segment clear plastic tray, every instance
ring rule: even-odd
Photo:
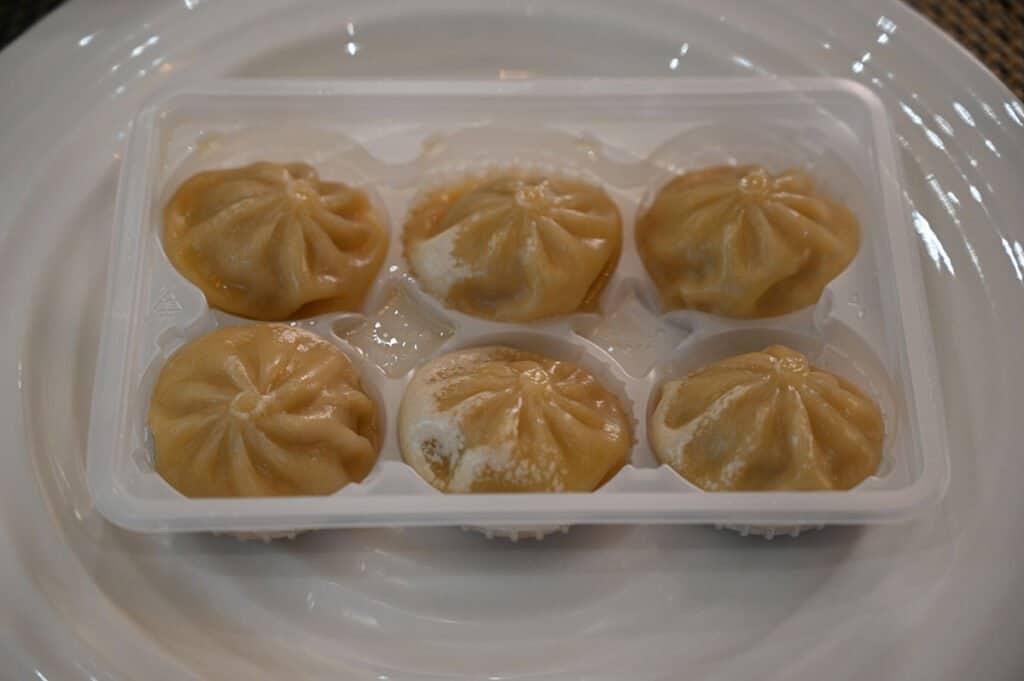
[[[917,252],[904,206],[894,140],[883,106],[870,91],[851,81],[835,79],[675,79],[646,81],[408,82],[221,81],[162,94],[143,108],[134,124],[119,183],[107,305],[94,392],[88,447],[88,481],[96,506],[111,522],[138,531],[282,532],[327,527],[441,525],[537,529],[580,523],[704,523],[736,527],[871,523],[903,520],[939,501],[947,485],[949,468],[935,356]],[[206,307],[204,296],[171,266],[161,246],[161,209],[180,181],[196,171],[257,161],[308,161],[326,178],[366,187],[389,216],[392,237],[388,258],[361,314],[330,314],[298,322],[339,346],[354,360],[383,415],[384,437],[379,463],[366,479],[329,496],[191,500],[174,491],[155,471],[146,414],[153,383],[165,359],[185,342],[220,326],[253,323]],[[414,368],[428,359],[460,347],[498,341],[579,361],[619,394],[635,417],[633,460],[604,487],[592,494],[443,495],[428,485],[400,459],[395,428],[398,404]],[[622,258],[601,300],[601,314],[577,314],[544,322],[516,325],[481,321],[445,308],[418,288],[401,257],[400,235],[407,208],[422,189],[443,179],[504,165],[544,167],[598,181],[620,205],[625,231]],[[690,311],[659,313],[657,293],[639,261],[633,238],[634,219],[650,196],[677,172],[723,162],[762,163],[775,171],[796,166],[810,170],[825,191],[845,202],[862,221],[862,247],[850,267],[829,285],[817,306],[779,318],[738,321]],[[647,444],[646,421],[654,388],[663,380],[711,361],[780,342],[806,352],[814,363],[846,376],[877,399],[886,417],[887,439],[879,474],[847,492],[706,493],[656,461]],[[366,322],[381,321],[395,336],[401,356],[373,355],[359,331]]]

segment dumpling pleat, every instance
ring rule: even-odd
[[[309,220],[328,241],[332,247],[325,252],[337,255],[361,256],[368,245],[372,245],[372,234],[373,228],[365,221],[351,219],[320,206],[315,206],[310,211]]]
[[[779,192],[773,199],[801,215],[804,219],[823,225],[828,225],[835,216],[835,209],[826,202],[819,199],[804,195]]]
[[[777,445],[780,451],[788,460],[787,478],[792,481],[789,485],[798,489],[827,489],[833,487],[829,463],[815,436],[811,416],[807,409],[801,392],[792,386],[786,386],[780,397],[778,408],[778,416],[782,423]]]
[[[203,381],[189,382],[178,381],[175,390],[162,401],[161,410],[169,416],[182,417],[194,413],[202,413],[210,409],[221,409],[230,399],[231,382],[223,382]]]
[[[251,449],[242,432],[246,426],[233,421],[228,425],[226,439],[228,471],[231,488],[234,496],[256,496],[266,492],[268,486],[256,465],[261,461]]]
[[[750,383],[737,385],[717,397],[706,409],[678,429],[681,437],[672,458],[686,475],[708,489],[719,488],[718,480],[724,478],[727,483],[730,478],[749,473],[745,468],[758,467],[772,470],[777,466],[771,451],[762,448],[766,442],[770,443],[774,424],[772,402],[775,387],[764,383]],[[722,429],[718,425],[724,422],[743,423],[743,428]],[[732,473],[728,467],[731,462],[733,467]],[[741,481],[739,488],[746,487]]]
[[[272,210],[280,200],[273,193],[262,191],[256,194],[244,194],[215,210],[210,210],[208,216],[196,215],[197,221],[189,227],[188,237],[193,243],[200,244],[206,241],[218,238],[224,238],[241,227],[250,229],[253,223],[262,224],[268,211]]]
[[[275,199],[248,221],[243,222],[237,219],[223,222],[223,230],[210,230],[204,234],[197,230],[197,234],[202,234],[202,240],[199,252],[210,254],[208,257],[230,277],[245,277],[256,264],[274,257],[276,240],[288,233],[288,215],[282,201]],[[234,241],[238,244],[236,248],[226,249],[221,246],[226,241]]]
[[[267,432],[257,427],[250,427],[245,430],[245,442],[247,453],[255,468],[260,471],[264,480],[271,480],[271,495],[294,494],[301,490],[308,494],[327,493],[326,482],[335,479],[337,475],[335,463],[329,456],[316,456],[315,451],[298,443],[288,441],[284,444],[268,436]]]
[[[205,433],[195,433],[188,439],[172,439],[178,446],[193,448],[192,458],[178,469],[172,471],[172,482],[191,477],[199,480],[199,489],[206,492],[219,486],[231,489],[227,470],[230,464],[229,429],[227,421],[221,420],[210,423]]]
[[[727,371],[693,376],[673,391],[671,406],[666,413],[665,422],[670,428],[677,429],[709,410],[726,394],[740,386],[750,387],[769,382],[768,377],[747,371]]]
[[[766,214],[778,230],[793,243],[801,245],[804,249],[811,250],[830,255],[834,253],[846,253],[849,249],[848,245],[820,223],[810,220],[797,211],[782,203],[768,203],[763,208]]]
[[[712,235],[726,228],[740,219],[739,204],[734,198],[727,198],[703,205],[689,212],[672,201],[666,202],[666,207],[662,209],[667,219],[680,220],[678,229],[670,231],[659,231],[654,234],[654,246],[665,260],[676,262],[693,267],[696,261],[702,260],[702,247],[712,245]]]
[[[827,442],[828,446],[823,446],[823,453],[827,457],[837,488],[848,488],[876,469],[880,458],[880,443],[870,438],[861,425],[856,424],[848,419],[812,388],[807,388],[803,394],[806,407],[813,420],[815,433],[819,442]]]

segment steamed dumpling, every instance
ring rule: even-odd
[[[803,354],[783,346],[770,346],[763,351],[736,356],[705,367],[681,379],[668,382],[662,388],[649,424],[649,438],[657,458],[694,484],[708,491],[814,490],[850,489],[875,473],[881,460],[885,426],[878,406],[848,381],[811,366]]]
[[[331,494],[351,482],[363,481],[377,460],[379,436],[376,406],[363,390],[355,369],[343,352],[308,331],[277,324],[223,328],[191,342],[176,352],[162,368],[154,390],[148,417],[156,447],[156,471],[182,494],[191,497],[238,497]]]
[[[859,223],[845,206],[816,193],[812,179],[802,171],[792,170],[773,176],[760,166],[721,166],[680,175],[663,188],[636,226],[636,241],[643,263],[659,290],[665,309],[690,308],[732,317],[747,318],[777,316],[817,303],[825,286],[844,270],[857,253],[859,242]]]
[[[407,221],[403,238],[405,255],[414,275],[428,292],[452,308],[474,316],[502,321],[525,322],[593,307],[616,264],[621,248],[621,219],[614,201],[599,187],[577,180],[514,172],[508,174],[478,178],[434,192],[417,204]]]
[[[441,357],[418,369],[403,398],[399,418],[399,440],[404,459],[429,483],[443,492],[591,492],[609,479],[628,461],[632,444],[630,419],[617,398],[585,370],[573,364],[508,347],[490,346],[461,350]]]
[[[192,176],[181,185],[165,209],[164,245],[169,258],[179,271],[202,290],[212,306],[242,317],[267,321],[279,321],[333,311],[359,309],[384,260],[389,239],[385,224],[364,192],[340,183],[322,182],[314,168],[301,163],[281,164],[262,162],[239,168],[202,172]]]

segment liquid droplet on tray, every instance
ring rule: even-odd
[[[440,347],[454,332],[454,328],[444,320],[438,319],[409,296],[402,288],[398,287],[386,298],[386,302],[377,310],[355,325],[347,325],[336,329],[337,334],[353,345],[390,377],[399,377],[411,370]]]

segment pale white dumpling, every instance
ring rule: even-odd
[[[859,248],[859,221],[845,206],[818,193],[810,176],[796,169],[773,176],[760,166],[721,166],[690,172],[676,178],[662,188],[636,226],[636,244],[646,268],[659,290],[665,309],[690,308],[732,317],[751,318],[777,316],[815,304],[826,285],[846,268]]]
[[[793,349],[778,345],[718,362],[662,386],[649,422],[649,440],[658,459],[701,488],[710,491],[813,490],[849,490],[877,471],[882,455],[885,431],[882,413],[876,403],[843,378],[810,366],[806,357]]]
[[[202,290],[212,306],[242,317],[267,321],[279,321],[339,310],[359,310],[385,258],[389,237],[383,217],[377,213],[366,193],[341,183],[322,182],[314,168],[301,163],[281,164],[262,162],[243,167],[202,172],[188,178],[172,197],[164,212],[164,246],[170,260],[179,271]]]
[[[443,492],[589,492],[599,487],[628,462],[632,445],[631,420],[617,397],[599,383],[593,375],[574,364],[503,346],[470,348],[445,355],[419,368],[404,395],[399,416],[399,437],[403,458],[429,483]]]
[[[621,219],[616,205],[600,187],[581,181],[516,171],[470,179],[432,192],[415,205],[406,223],[403,238],[405,256],[422,287],[450,307],[474,316],[502,321],[525,322],[593,307],[616,264],[621,250]]]
[[[259,324],[250,326],[223,328],[193,341],[172,355],[160,372],[151,400],[148,419],[156,447],[156,471],[177,490],[188,497],[238,497],[331,494],[349,483],[362,481],[376,463],[379,442],[377,408],[361,386],[359,376],[345,354],[313,333],[285,325]]]

